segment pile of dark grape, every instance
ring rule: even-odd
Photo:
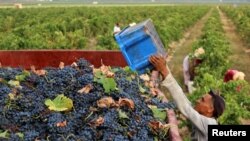
[[[43,141],[47,140],[52,141],[94,141],[98,140],[109,141],[127,141],[131,140],[136,141],[170,140],[168,136],[154,133],[149,125],[149,121],[157,121],[148,105],[149,104],[158,106],[160,108],[174,108],[174,103],[163,103],[157,98],[152,97],[148,101],[141,93],[138,83],[143,84],[143,81],[137,75],[130,81],[126,79],[129,74],[121,68],[116,68],[114,80],[117,84],[117,89],[106,94],[102,85],[94,80],[93,68],[89,62],[80,58],[77,62],[77,67],[69,66],[62,68],[56,68],[48,67],[43,69],[47,72],[45,76],[40,76],[32,72],[22,81],[20,81],[20,86],[16,87],[6,82],[17,79],[15,77],[25,71],[21,68],[10,68],[4,67],[0,68],[0,140],[5,140],[16,141],[20,140],[31,141]],[[69,111],[55,111],[49,110],[45,103],[46,99],[53,99],[60,94],[62,94],[73,101],[73,108]],[[119,107],[107,107],[101,108],[97,106],[97,101],[104,97],[112,97],[115,102],[122,98],[126,98],[134,101],[134,110],[125,106]],[[79,94],[78,90],[82,89],[86,85],[91,84],[93,87],[88,94]],[[102,118],[102,123],[97,125],[90,124],[101,116]],[[119,114],[120,110],[129,118],[121,118]],[[147,88],[143,86],[146,90]]]

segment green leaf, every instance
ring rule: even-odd
[[[101,71],[96,71],[98,72],[95,72],[94,76],[97,78],[101,78],[103,76]]]
[[[15,98],[15,94],[11,93],[8,94],[8,95],[10,99],[10,100],[14,100]]]
[[[19,138],[23,139],[24,138],[24,134],[20,132],[19,132],[17,133],[16,133]]]
[[[124,71],[131,74],[136,73],[132,70],[130,70],[132,69],[128,66],[127,66],[123,68]]]
[[[96,82],[101,83],[100,79],[104,76],[103,75],[101,71],[96,71],[94,75],[94,82]]]
[[[122,69],[127,72],[130,71],[130,68],[127,66]]]
[[[14,77],[16,78],[15,79],[18,81],[24,81],[26,77],[25,75],[18,75]]]
[[[100,83],[98,78],[96,77],[94,77],[94,82]]]
[[[99,71],[95,72],[95,74],[94,81],[98,83],[102,84],[103,88],[104,86],[105,92],[105,93],[109,93],[110,91],[117,90],[116,85],[117,85],[114,79],[115,78],[108,78],[104,75],[103,75],[101,71]]]
[[[8,130],[3,131],[5,132],[0,133],[0,138],[4,138],[8,139],[9,137],[9,135]]]
[[[112,68],[112,72],[114,72],[115,73],[116,72],[120,70],[117,68]]]
[[[141,93],[145,93],[146,91],[146,89],[145,89],[140,85],[139,84],[139,89]]]
[[[116,90],[116,83],[114,79],[112,78],[102,77],[100,80],[104,88],[106,93],[109,93],[111,91]]]
[[[7,85],[8,85],[8,81],[4,80],[6,79],[0,78],[0,83]]]
[[[126,113],[121,110],[118,110],[119,118],[122,119],[129,119],[129,118],[126,114]]]
[[[30,76],[30,72],[25,70],[26,71],[23,71],[20,75],[16,75],[15,77],[17,81],[24,81],[26,77]]]
[[[20,86],[20,82],[18,81],[17,81],[12,80],[8,81],[8,84],[11,86],[15,87]]]
[[[150,106],[148,107],[152,110],[154,117],[163,121],[165,121],[166,117],[166,111],[163,109],[157,108],[157,106]]]
[[[132,78],[129,76],[127,76],[126,79],[127,80],[130,82],[132,82]]]
[[[55,111],[68,111],[72,109],[73,105],[73,101],[69,98],[66,97],[62,94],[61,94],[57,96],[53,101],[49,99],[46,99],[45,101],[45,105],[48,106],[49,109]]]

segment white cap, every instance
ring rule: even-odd
[[[237,71],[233,76],[233,80],[244,80],[245,74],[242,72]]]
[[[201,46],[200,48],[196,49],[194,53],[195,58],[196,57],[198,57],[206,52],[205,51]]]
[[[132,23],[130,23],[129,26],[133,26],[137,24],[134,22]]]

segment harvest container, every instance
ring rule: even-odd
[[[151,19],[147,19],[147,20],[133,26],[129,26],[124,29],[120,32],[116,34],[115,33],[115,38],[125,59],[132,70],[136,71],[140,74],[145,72],[148,69],[152,69],[153,67],[151,63],[148,60],[149,57],[154,54],[160,54],[164,56],[166,55],[166,52],[164,51],[164,47],[156,31]]]

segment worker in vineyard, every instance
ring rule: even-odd
[[[244,80],[245,74],[242,72],[234,69],[230,69],[226,71],[228,72],[225,73],[224,79],[224,82],[227,82],[231,80]]]
[[[193,85],[193,81],[195,76],[195,68],[203,61],[201,56],[205,53],[204,49],[203,48],[199,48],[194,51],[194,54],[188,55],[184,58],[183,63],[183,72],[185,88],[188,92],[188,93],[192,93],[194,89]]]
[[[227,70],[227,71],[224,76],[224,82],[226,82],[226,83],[230,81],[244,80],[245,76],[246,75],[242,72],[234,69],[231,69]],[[236,91],[239,92],[241,91],[242,87],[243,86],[239,85],[236,87]]]
[[[119,32],[121,31],[120,24],[117,22],[114,27],[113,31],[113,35],[114,35]]]
[[[212,91],[208,92],[208,93],[203,95],[203,97],[199,99],[193,109],[191,103],[187,98],[183,91],[174,78],[168,68],[166,62],[166,58],[165,58],[161,56],[154,55],[152,56],[151,56],[149,60],[154,67],[161,75],[163,79],[164,80],[160,83],[163,87],[168,89],[176,104],[181,113],[190,121],[192,122],[193,128],[192,132],[191,137],[192,140],[203,141],[207,141],[208,139],[208,125],[217,125],[218,123],[216,119],[221,116],[224,111],[225,107],[225,103],[223,98],[217,94]]]

